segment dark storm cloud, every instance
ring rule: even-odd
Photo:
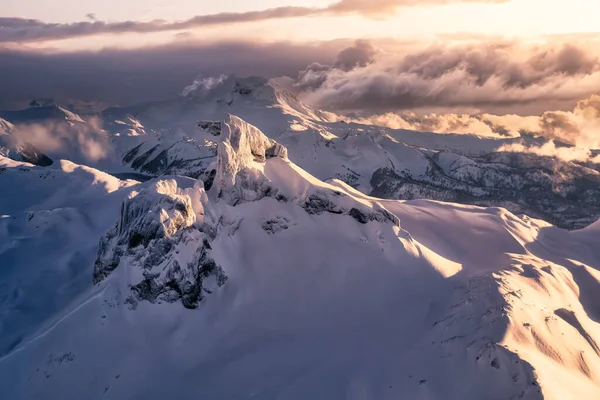
[[[320,8],[306,7],[281,7],[262,10],[238,13],[232,12],[196,16],[184,21],[171,22],[163,20],[156,20],[147,22],[133,21],[108,22],[97,20],[94,14],[88,14],[88,20],[71,23],[49,23],[38,20],[17,18],[0,18],[0,42],[26,42],[52,40],[103,34],[142,33],[182,30],[214,25],[241,23],[300,17],[355,14],[369,15],[389,12],[401,7],[455,3],[502,3],[509,0],[372,0],[368,1],[358,0],[341,0],[327,7]]]
[[[294,74],[312,60],[327,63],[335,63],[335,54],[346,46],[344,41],[309,45],[298,45],[287,43],[263,44],[244,42],[234,42],[207,44],[200,44],[187,41],[178,41],[170,45],[130,50],[107,50],[96,52],[47,53],[41,52],[0,49],[0,109],[13,108],[25,105],[33,98],[46,97],[100,101],[121,104],[174,97],[199,74],[208,75],[233,74],[271,77]]]
[[[334,67],[344,70],[350,70],[357,67],[363,67],[373,62],[374,58],[378,51],[372,44],[365,40],[357,40],[354,46],[349,47],[339,52],[337,56],[337,60]]]
[[[292,91],[301,92],[317,89],[323,85],[327,79],[329,73],[333,70],[350,71],[358,67],[365,67],[373,62],[375,55],[380,51],[366,40],[356,40],[354,44],[342,50],[337,54],[335,62],[331,65],[325,65],[314,61],[301,71],[298,74],[297,80],[294,84]]]

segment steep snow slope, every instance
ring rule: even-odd
[[[599,230],[597,223],[584,230],[568,232],[537,220],[517,217],[506,210],[422,201],[402,202],[372,198],[339,180],[321,181],[290,161],[284,148],[241,119],[229,116],[220,127],[212,183],[207,191],[199,181],[167,177],[135,187],[114,216],[115,224],[101,240],[96,264],[80,264],[97,284],[70,306],[55,314],[53,326],[42,325],[0,361],[0,388],[9,398],[124,399],[198,398],[459,399],[533,399],[596,398],[600,393],[600,361],[597,354],[600,252],[594,244]]]
[[[5,354],[19,345],[24,337],[46,320],[61,310],[78,295],[90,289],[89,269],[85,267],[93,262],[97,249],[97,239],[110,225],[124,194],[134,182],[123,182],[99,171],[62,160],[49,167],[43,168],[20,162],[16,162],[0,156],[0,354]]]

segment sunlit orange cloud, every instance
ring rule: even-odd
[[[354,122],[371,125],[383,126],[395,129],[402,129],[449,134],[474,134],[486,137],[518,137],[524,134],[533,134],[576,146],[577,147],[558,147],[553,141],[539,147],[529,147],[518,143],[501,147],[498,151],[517,152],[525,152],[547,156],[556,156],[566,161],[592,161],[600,164],[600,156],[594,157],[589,149],[600,149],[600,96],[593,95],[588,98],[578,102],[574,109],[570,111],[547,111],[540,115],[524,116],[512,114],[497,115],[485,113],[481,114],[449,113],[441,113],[417,114],[413,112],[387,113],[362,118],[344,119]]]

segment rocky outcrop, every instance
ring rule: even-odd
[[[332,191],[320,190],[313,194],[308,195],[302,206],[307,213],[315,215],[319,215],[326,212],[334,214],[347,215],[353,218],[361,224],[365,224],[372,221],[383,223],[392,223],[399,226],[400,222],[397,217],[383,208],[376,206],[372,208],[357,202],[353,202],[350,206],[343,205],[344,201],[347,196],[343,193],[338,191]]]
[[[204,130],[208,133],[213,136],[220,136],[221,134],[221,122],[219,121],[202,121],[198,122],[198,127]]]
[[[216,170],[211,190],[217,192],[217,197],[232,205],[242,202],[257,201],[266,196],[279,198],[278,192],[258,165],[264,163],[269,158],[278,157],[287,158],[287,150],[283,146],[268,138],[259,129],[237,117],[230,115],[221,123],[221,140],[217,146],[217,157]]]
[[[202,202],[206,203],[205,195],[201,185],[185,191],[180,190],[174,180],[158,182],[151,186],[131,195],[122,205],[119,221],[100,241],[98,255],[94,268],[94,284],[100,283],[118,268],[127,268],[132,279],[129,283],[132,293],[127,302],[134,308],[139,301],[159,302],[163,301],[170,302],[181,301],[186,308],[195,308],[203,298],[225,283],[227,278],[223,271],[210,256],[211,248],[208,237],[203,231],[205,222]]]

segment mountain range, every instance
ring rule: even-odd
[[[408,131],[355,123],[350,119],[305,105],[292,94],[263,79],[230,77],[198,81],[173,99],[93,112],[43,101],[23,111],[0,112],[0,307],[0,387],[7,398],[216,399],[258,398],[263,399],[535,399],[596,398],[600,392],[599,308],[600,252],[596,243],[600,228],[600,170],[596,164],[501,150],[512,145],[542,146],[550,140],[529,135],[496,138]]]

